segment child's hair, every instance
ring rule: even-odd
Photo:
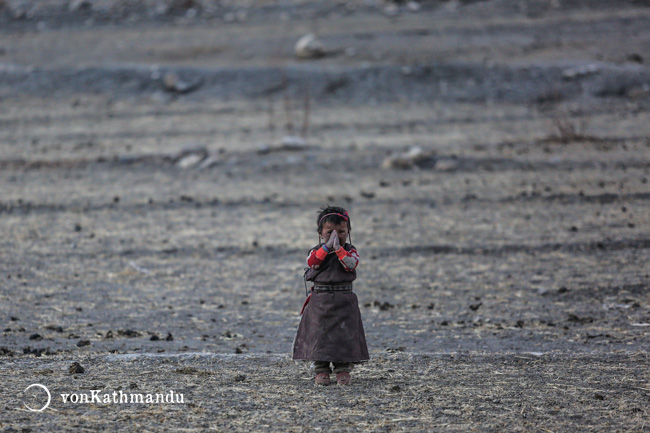
[[[318,233],[321,234],[323,226],[326,222],[337,225],[347,221],[348,231],[351,232],[351,223],[350,218],[346,210],[342,207],[330,206],[328,205],[320,210],[318,214],[317,221]]]

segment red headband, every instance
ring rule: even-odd
[[[344,214],[338,213],[330,213],[325,215],[321,217],[318,224],[320,228],[320,225],[324,218],[328,217],[326,216],[336,215],[340,216],[342,218],[347,221],[349,220],[349,217],[347,212],[342,213]]]

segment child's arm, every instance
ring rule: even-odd
[[[336,251],[337,256],[340,262],[343,266],[346,271],[353,271],[357,266],[360,258],[358,253],[355,248],[351,248],[350,251],[346,251],[343,247],[339,247]]]
[[[329,250],[324,243],[320,248],[316,248],[311,251],[310,252],[307,259],[307,267],[314,269],[318,269],[318,268],[329,252]]]
[[[307,266],[313,269],[317,269],[329,253],[329,252],[338,248],[338,246],[334,247],[334,242],[339,240],[337,236],[336,231],[332,231],[331,235],[329,240],[319,248],[316,248],[310,251],[310,253],[307,259]]]

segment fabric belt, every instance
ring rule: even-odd
[[[353,284],[324,285],[316,284],[312,289],[313,292],[351,292],[353,289]],[[309,294],[304,303],[300,312],[301,316],[305,309],[311,298],[312,294]]]
[[[344,292],[353,290],[353,284],[325,285],[316,284],[313,288],[314,291],[319,292],[340,292],[340,291]]]

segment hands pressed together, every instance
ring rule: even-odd
[[[326,243],[325,245],[326,245],[329,251],[335,251],[339,249],[340,248],[340,244],[337,232],[334,229],[331,234],[329,239]]]

